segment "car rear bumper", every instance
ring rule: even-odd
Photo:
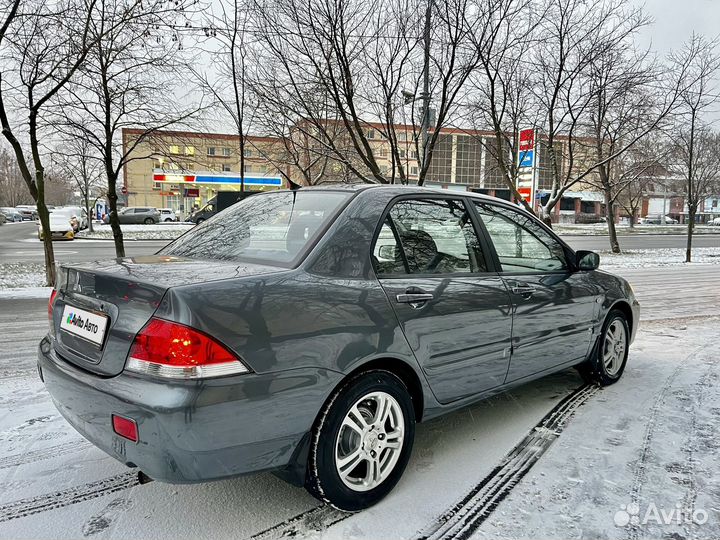
[[[281,469],[288,465],[303,436],[311,430],[316,414],[342,375],[332,372],[308,368],[270,374],[250,374],[193,382],[169,382],[152,380],[126,373],[106,379],[77,368],[59,357],[53,350],[51,338],[45,337],[40,345],[38,365],[40,374],[58,410],[79,433],[108,454],[129,466],[136,466],[153,479],[174,483],[195,483],[266,470]],[[111,414],[133,419],[138,425],[139,443],[134,443],[115,434],[111,422]]]

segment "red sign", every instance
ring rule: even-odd
[[[199,197],[199,188],[189,189],[187,187],[184,191],[184,196],[187,197]]]
[[[534,150],[534,129],[525,129],[520,131],[519,138],[519,150],[523,151]]]
[[[521,197],[529,203],[532,204],[531,196],[532,190],[530,187],[519,187],[517,190]]]

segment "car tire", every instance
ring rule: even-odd
[[[148,225],[151,224],[155,224],[155,220],[152,218],[145,218],[144,223],[144,224]]]
[[[591,357],[577,367],[579,372],[585,381],[590,384],[597,384],[601,386],[607,386],[615,383],[622,377],[627,361],[629,349],[630,329],[625,314],[619,310],[611,310],[606,319],[596,346],[591,353]]]
[[[406,386],[396,375],[384,370],[374,370],[352,377],[334,393],[321,412],[312,433],[305,488],[315,497],[342,511],[355,512],[376,504],[392,490],[401,478],[412,451],[415,429],[415,416],[412,400]],[[377,415],[382,415],[384,422],[378,423]]]
[[[202,218],[198,218],[196,221],[196,225],[199,225],[204,222],[204,219]]]

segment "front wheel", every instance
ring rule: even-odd
[[[154,219],[150,218],[146,218],[144,221],[144,224],[148,225],[153,224],[155,223]]]
[[[621,377],[624,371],[628,356],[630,331],[627,319],[623,312],[618,310],[612,310],[606,318],[600,338],[596,348],[591,357],[577,367],[578,370],[586,382],[606,386],[617,382]]]
[[[412,400],[404,383],[395,375],[387,371],[377,370],[361,374],[350,380],[337,391],[323,410],[313,432],[308,468],[306,487],[312,495],[340,510],[354,512],[374,505],[392,490],[402,475],[411,454],[415,429],[415,419]]]

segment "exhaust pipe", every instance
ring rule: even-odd
[[[142,471],[138,471],[138,477],[137,477],[139,485],[143,485],[148,483],[153,482],[153,479],[151,478],[143,472]]]

